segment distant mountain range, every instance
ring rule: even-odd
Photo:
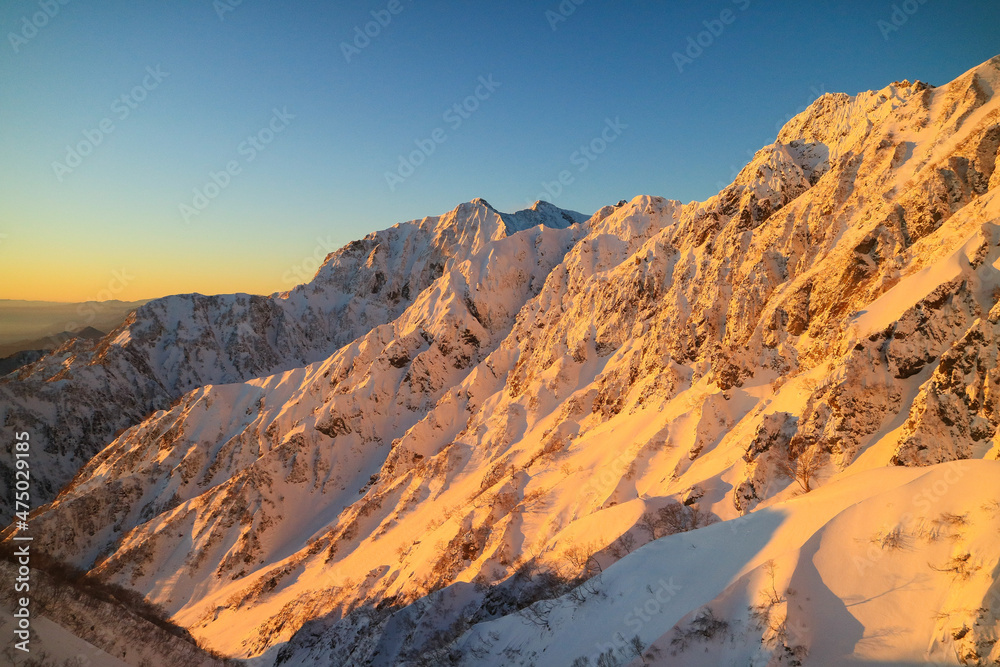
[[[75,331],[61,331],[41,338],[26,340],[22,340],[6,345],[0,345],[0,355],[4,355],[0,360],[0,376],[22,365],[27,362],[17,360],[31,358],[31,362],[38,359],[45,352],[49,352],[59,347],[70,339],[77,338],[85,340],[94,340],[104,337],[106,333],[93,327],[87,326]]]
[[[119,326],[129,313],[148,301],[93,301],[72,303],[0,299],[0,358],[19,351],[29,349],[53,349],[65,341],[47,340],[65,333],[90,328],[106,332]],[[39,341],[46,341],[40,347]]]

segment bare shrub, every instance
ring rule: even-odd
[[[768,576],[769,584],[760,591],[760,601],[748,607],[752,621],[757,628],[763,632],[761,639],[762,644],[780,652],[788,660],[787,665],[800,665],[808,652],[807,648],[794,642],[794,638],[788,627],[787,609],[780,609],[788,600],[776,590],[776,565],[772,559],[765,564],[765,571]],[[792,591],[788,589],[787,594],[792,595]]]
[[[642,515],[637,525],[648,533],[651,539],[655,540],[673,534],[690,531],[711,523],[712,517],[701,512],[695,504],[690,506],[674,501],[654,512],[647,512]]]
[[[814,447],[805,450],[796,457],[789,454],[788,458],[779,458],[776,464],[778,469],[784,474],[797,482],[804,493],[809,493],[812,489],[812,483],[824,464],[823,453],[820,449]]]
[[[730,625],[724,620],[716,618],[712,609],[704,606],[695,616],[689,625],[685,628],[675,628],[674,632],[675,636],[671,640],[674,654],[686,650],[691,643],[698,641],[708,641],[719,635],[727,634]]]
[[[586,544],[575,544],[565,551],[564,555],[576,572],[584,576],[591,576],[602,571],[601,566],[595,555],[599,548],[596,542],[593,541]]]
[[[953,557],[942,567],[937,567],[930,564],[931,569],[940,572],[947,572],[952,574],[956,580],[969,580],[970,576],[981,568],[971,562],[971,553],[965,553]]]
[[[871,542],[886,550],[894,550],[902,548],[905,542],[905,536],[900,528],[896,527],[895,529],[879,531],[872,537]]]
[[[619,536],[612,544],[608,546],[608,551],[613,558],[620,559],[629,554],[635,548],[635,538],[631,533],[627,532]]]
[[[620,667],[621,664],[615,655],[613,649],[609,649],[600,655],[597,662],[597,667]]]
[[[948,526],[957,527],[966,525],[968,522],[968,514],[957,515],[952,513],[944,512],[935,520],[935,523]]]

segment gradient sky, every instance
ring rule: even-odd
[[[239,0],[67,0],[51,18],[37,15],[47,0],[5,0],[0,12],[0,298],[61,300],[140,299],[181,292],[277,292],[309,279],[323,255],[356,238],[404,220],[439,214],[479,195],[502,211],[530,205],[566,169],[574,180],[549,201],[584,213],[644,193],[688,201],[710,197],[791,117],[821,93],[873,90],[905,77],[941,85],[1000,52],[1000,3],[990,1],[867,2],[728,0],[689,2],[585,0],[552,28],[560,2],[451,2],[397,0],[399,12],[349,62],[342,49],[390,0],[324,2]],[[446,139],[411,175],[391,190],[384,175],[440,127]],[[232,161],[239,170],[198,215],[185,222],[179,207]],[[681,73],[672,57],[726,10],[731,21]],[[581,172],[577,149],[600,136],[608,118],[628,126]],[[476,92],[480,76],[500,83],[459,126],[444,112]],[[269,127],[275,108],[295,116],[253,157],[247,138]],[[57,173],[52,163],[66,161],[67,147],[88,141],[85,132],[101,141],[72,171]],[[896,4],[899,29],[888,32]],[[146,69],[166,74],[159,82]]]

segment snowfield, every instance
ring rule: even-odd
[[[622,664],[749,665],[788,664],[956,664],[956,657],[987,660],[996,641],[1000,539],[1000,462],[963,461],[916,469],[872,470],[849,476],[807,495],[780,502],[743,517],[653,541],[620,560],[599,575],[594,592],[581,603],[564,595],[547,613],[547,627],[541,628],[517,615],[478,625],[459,640],[470,665],[570,664],[582,656],[597,666],[600,655],[610,650]],[[635,657],[630,640],[638,635],[643,657]]]

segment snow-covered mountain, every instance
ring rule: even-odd
[[[96,453],[123,429],[137,423],[154,411],[167,408],[186,391],[210,384],[237,382],[295,368],[326,358],[335,350],[399,316],[435,279],[491,242],[539,224],[558,229],[585,220],[585,216],[540,202],[530,209],[503,215],[479,198],[444,215],[402,223],[353,242],[328,256],[311,282],[267,297],[242,294],[213,296],[190,294],[156,299],[140,307],[117,329],[99,341],[73,340],[15,374],[0,379],[0,421],[10,428],[29,430],[42,446],[36,449],[35,496],[46,502]],[[6,459],[0,461],[0,519],[10,521],[12,467]]]
[[[539,665],[944,663],[995,664],[1000,660],[1000,462],[1000,188],[1000,56],[940,88],[905,81],[858,95],[826,94],[789,122],[716,197],[686,204],[645,195],[604,208],[585,221],[540,203],[532,211],[505,216],[478,199],[444,216],[397,226],[333,253],[310,284],[274,297],[217,297],[210,307],[189,296],[153,302],[89,351],[70,345],[2,384],[7,421],[63,414],[89,414],[73,383],[125,394],[127,382],[147,382],[150,398],[121,417],[126,424],[31,521],[41,549],[145,595],[208,646],[262,665]],[[66,370],[66,390],[49,389],[57,367]],[[84,458],[65,456],[64,477]]]

